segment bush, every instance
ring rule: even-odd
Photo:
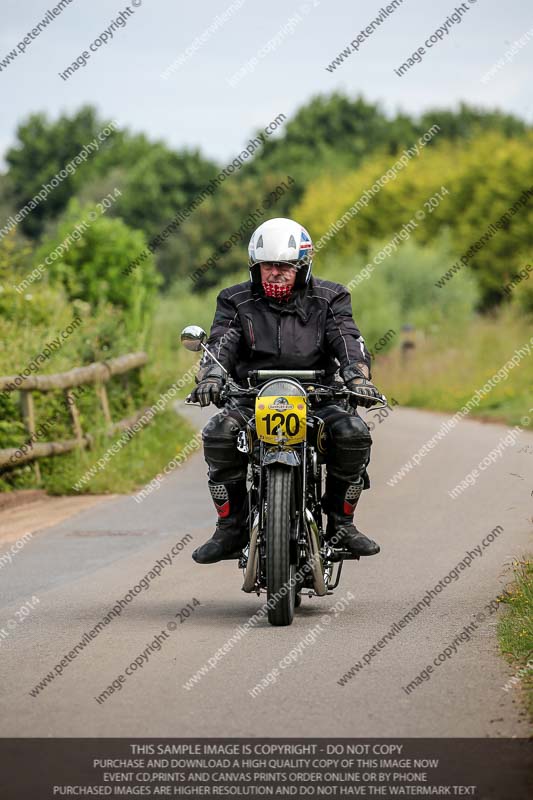
[[[448,237],[444,236],[425,246],[418,244],[412,240],[402,243],[397,251],[377,265],[371,264],[374,268],[367,278],[360,283],[354,284],[366,263],[358,256],[343,259],[334,256],[320,255],[315,258],[314,270],[319,276],[352,286],[352,303],[354,316],[371,350],[374,343],[390,329],[399,333],[403,326],[408,324],[425,333],[436,332],[443,323],[461,326],[472,317],[478,298],[475,280],[466,272],[458,273],[445,292],[433,285],[450,257]],[[376,242],[371,245],[371,256],[380,251],[383,243]]]
[[[499,620],[497,628],[500,648],[512,667],[515,675],[505,683],[505,691],[513,691],[515,687],[520,691],[520,687],[531,719],[533,720],[533,671],[531,667],[533,660],[533,628],[531,624],[533,612],[533,558],[529,556],[513,562],[514,570],[514,578],[512,586],[499,598],[500,602],[505,605],[506,610]]]
[[[117,271],[129,254],[120,255],[121,242],[138,247],[144,241],[117,219],[110,228],[107,220],[97,219],[94,224],[98,228],[91,265],[81,259],[91,244],[86,241],[75,241],[67,256],[77,247],[75,281],[64,262],[60,265],[55,280],[50,281],[47,274],[21,291],[16,291],[32,269],[31,252],[11,235],[0,241],[0,376],[16,376],[29,367],[34,374],[52,374],[118,356],[142,347],[148,334],[156,288],[149,282],[155,275],[148,266],[148,281],[145,272],[123,278],[122,303],[112,304],[107,297],[97,297],[97,287],[106,282],[105,266],[111,262],[111,280],[106,283],[114,289],[108,293],[115,301],[120,288]],[[143,378],[142,370],[134,370],[124,375],[114,377],[106,384],[112,420],[116,421],[128,416],[154,398],[154,387]],[[49,423],[37,441],[57,441],[73,438],[73,424],[61,390],[44,393],[33,392],[37,427]],[[20,446],[27,440],[28,434],[22,421],[18,391],[0,393],[0,449]],[[82,431],[103,436],[105,422],[94,385],[88,385],[77,401]],[[22,464],[14,469],[1,470],[0,491],[35,486],[33,465]],[[54,459],[40,460],[45,488],[51,487],[55,468],[48,470],[48,462],[68,459],[60,470],[66,475],[73,460],[66,455]],[[76,317],[81,321],[68,337],[60,340],[60,346],[48,351],[46,360],[41,359],[43,351]],[[43,243],[41,254],[51,252],[53,245]],[[93,283],[90,272],[96,263],[96,277]],[[63,222],[64,229],[72,230],[69,223]],[[105,232],[110,232],[110,242],[106,242]],[[56,235],[61,242],[62,226]],[[75,295],[89,297],[90,302]],[[112,475],[105,478],[112,484]]]
[[[53,236],[46,238],[35,256],[41,263],[66,240],[69,244],[59,260],[54,261],[47,269],[50,284],[63,286],[69,300],[84,300],[96,314],[103,305],[112,304],[122,315],[124,329],[131,334],[141,334],[145,332],[150,322],[157,287],[161,280],[155,269],[153,256],[149,255],[143,262],[141,267],[124,276],[123,272],[133,260],[146,250],[146,239],[142,232],[130,229],[120,218],[106,218],[98,214],[95,207],[81,207],[73,200]],[[79,237],[73,240],[72,233],[77,230]],[[92,222],[91,215],[97,215]]]

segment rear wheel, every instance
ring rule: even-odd
[[[266,565],[268,613],[268,619],[271,624],[277,626],[290,625],[293,620],[295,604],[296,588],[294,576],[296,572],[296,564],[291,564],[290,553],[290,538],[292,529],[295,523],[295,507],[293,495],[293,470],[278,464],[268,468],[267,487],[266,540]]]

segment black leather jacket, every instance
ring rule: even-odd
[[[326,382],[331,382],[338,367],[345,382],[356,375],[355,365],[365,363],[370,371],[371,359],[363,338],[352,317],[351,296],[344,285],[312,276],[306,287],[294,292],[290,300],[282,302],[265,297],[261,288],[257,288],[249,281],[226,288],[218,295],[217,306],[207,345],[210,350],[238,383],[245,386],[248,370],[277,368],[290,369],[320,369],[326,371]],[[221,373],[219,367],[203,355],[196,381]]]

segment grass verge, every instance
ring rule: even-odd
[[[513,675],[503,688],[508,692],[520,688],[523,693],[527,709],[533,722],[533,558],[528,558],[514,563],[514,580],[512,585],[501,599],[501,603],[506,605],[507,609],[498,626],[498,634],[501,651],[508,659],[514,671]]]
[[[387,396],[396,398],[402,406],[448,412],[453,415],[474,396],[477,390],[482,390],[487,381],[504,367],[520,348],[524,354],[528,344],[532,352],[522,357],[517,366],[507,369],[507,375],[485,393],[478,406],[472,409],[470,417],[533,429],[533,393],[532,370],[533,348],[530,343],[532,327],[530,319],[515,316],[507,309],[494,317],[476,317],[460,330],[449,329],[436,331],[427,336],[414,334],[415,347],[404,360],[398,348],[375,360],[373,376],[377,385]],[[529,423],[524,424],[523,417],[529,417]]]
[[[185,420],[169,408],[157,414],[149,425],[140,430],[115,454],[77,491],[73,487],[87,472],[96,466],[99,460],[120,438],[121,433],[112,438],[102,435],[97,438],[94,446],[91,450],[79,451],[41,461],[42,486],[48,493],[57,495],[123,493],[130,493],[145,485],[166,466],[195,434],[194,430]]]

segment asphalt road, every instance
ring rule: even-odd
[[[497,462],[481,473],[478,482],[453,501],[447,493],[498,444],[506,428],[464,420],[395,487],[386,481],[437,429],[446,416],[396,408],[382,424],[376,424],[371,474],[373,489],[363,495],[357,522],[383,546],[380,555],[345,564],[341,585],[332,597],[304,599],[291,628],[273,628],[261,620],[189,690],[182,686],[266,600],[241,592],[242,576],[234,561],[203,567],[191,561],[192,550],[212,533],[214,521],[201,452],[196,453],[140,504],[128,496],[110,499],[35,536],[0,572],[0,654],[2,666],[0,736],[525,736],[530,730],[522,714],[516,688],[507,693],[501,688],[511,673],[497,652],[495,627],[499,614],[484,610],[509,581],[509,564],[532,548],[533,434],[521,433],[514,447],[506,447]],[[384,635],[498,525],[504,530],[406,626],[370,657],[365,667],[343,686],[337,683]],[[30,692],[61,660],[184,536],[186,540],[177,556],[98,633],[34,698]],[[404,688],[476,619],[479,628],[408,695]],[[248,691],[277,666],[280,675],[254,698]],[[348,602],[344,611],[324,622],[323,616],[342,597]],[[137,657],[143,665],[122,681],[118,678]],[[99,703],[95,698],[117,679],[116,690]],[[190,615],[174,616],[191,603]]]

